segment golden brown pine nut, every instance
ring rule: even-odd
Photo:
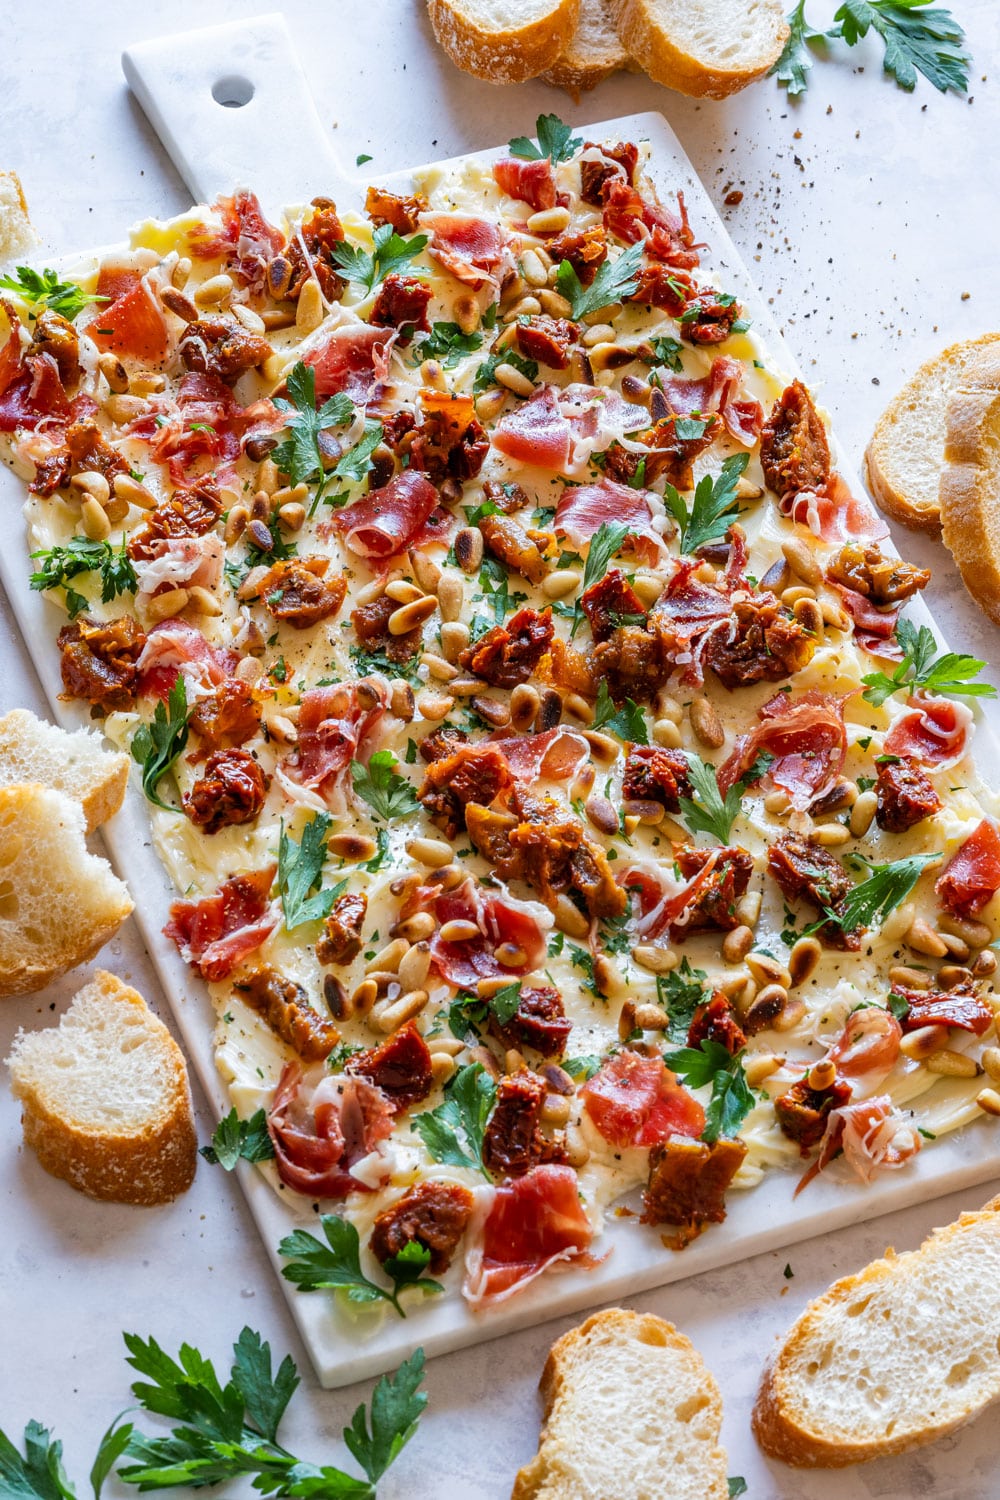
[[[692,728],[697,739],[708,748],[719,748],[725,743],[725,733],[715,707],[706,697],[699,695],[692,702],[689,709],[689,716]]]
[[[754,944],[754,934],[749,926],[741,925],[726,933],[722,943],[722,953],[726,963],[740,963],[746,956]]]

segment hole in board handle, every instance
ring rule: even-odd
[[[216,103],[225,108],[240,108],[248,104],[254,98],[255,88],[252,82],[243,76],[229,75],[216,81],[211,90],[212,96]]]

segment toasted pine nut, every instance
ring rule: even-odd
[[[890,913],[882,925],[881,935],[883,940],[890,943],[898,940],[909,927],[913,919],[915,909],[913,902],[906,902]]]
[[[583,731],[583,736],[590,747],[593,757],[599,764],[607,766],[614,763],[620,752],[620,747],[617,741],[602,732],[588,729]]]
[[[478,528],[464,527],[457,533],[454,543],[454,553],[464,573],[471,574],[477,572],[482,562],[484,546],[482,536]]]
[[[224,540],[230,545],[237,541],[245,530],[250,518],[249,510],[246,505],[239,504],[232,507],[227,515],[224,527]]]
[[[634,1007],[634,1023],[640,1030],[665,1030],[669,1023],[669,1018],[664,1010],[654,1004],[641,1004]]]
[[[523,297],[504,314],[503,321],[508,324],[516,322],[523,318],[535,316],[542,312],[541,302],[534,296],[529,294]]]
[[[426,990],[416,989],[383,1006],[377,1006],[372,1012],[371,1022],[376,1028],[384,1033],[391,1033],[420,1013],[426,1005],[429,997]]]
[[[580,939],[586,938],[589,932],[589,922],[587,918],[566,895],[561,894],[557,897],[554,913],[555,925],[560,931],[573,938]]]
[[[480,321],[480,310],[478,302],[470,292],[463,292],[455,301],[453,305],[453,313],[456,322],[463,333],[468,334],[476,330]]]
[[[410,947],[399,963],[398,970],[400,981],[406,990],[418,989],[424,985],[428,976],[431,958],[428,942],[424,941]]]
[[[142,509],[154,509],[157,504],[157,499],[148,489],[129,475],[119,474],[115,476],[113,484],[114,494],[128,505],[133,505]]]
[[[236,664],[235,677],[251,686],[261,681],[265,675],[264,663],[253,657],[248,656],[243,658]],[[374,845],[372,851],[374,854]]]
[[[366,973],[370,974],[380,970],[394,973],[398,970],[399,964],[410,948],[409,942],[404,937],[396,937],[375,954],[365,965]]]
[[[812,831],[812,836],[817,843],[825,847],[837,847],[849,841],[851,837],[851,831],[838,822],[829,822],[816,825]]]
[[[437,589],[437,594],[442,620],[446,622],[458,622],[464,602],[464,585],[460,575],[450,571],[442,573]],[[482,542],[481,535],[478,533],[481,548]]]
[[[454,1057],[440,1051],[432,1051],[430,1059],[430,1064],[432,1076],[435,1082],[440,1085],[446,1083],[455,1073],[457,1064]]]
[[[437,564],[429,557],[418,549],[411,549],[407,556],[416,581],[425,593],[431,594],[436,592],[441,576],[441,571]]]
[[[136,395],[110,395],[104,402],[104,409],[110,420],[118,427],[134,420],[146,411],[146,403]]]
[[[478,417],[485,423],[490,423],[495,419],[506,402],[507,392],[505,388],[492,388],[475,397],[475,406]]]
[[[678,724],[668,718],[658,718],[653,724],[653,738],[656,744],[669,748],[679,748],[682,741],[682,735]]]
[[[496,366],[494,373],[494,378],[497,383],[516,394],[526,398],[532,394],[535,388],[533,382],[521,371],[512,364],[505,361]]]
[[[452,855],[451,847],[443,841],[425,837],[415,837],[407,842],[406,849],[409,854],[420,863],[436,869],[444,867],[450,862]]]
[[[174,314],[186,324],[197,322],[199,318],[199,308],[181,289],[174,287],[165,287],[160,292],[160,299],[164,307]]]
[[[116,394],[123,394],[129,391],[129,381],[127,372],[119,359],[112,353],[105,353],[98,359],[98,366],[108,385],[110,391]]]
[[[383,596],[386,590],[386,580],[377,578],[362,587],[358,592],[356,598],[358,606],[363,606],[376,601]]]
[[[780,816],[787,812],[790,806],[789,798],[786,791],[777,788],[765,795],[764,802],[764,809],[772,815]]]
[[[469,627],[460,621],[447,621],[442,623],[439,633],[443,657],[448,663],[457,664],[461,652],[469,645],[470,633]]]
[[[572,304],[557,291],[552,288],[548,288],[539,291],[538,298],[544,312],[551,316],[568,319],[572,317]]]
[[[915,951],[932,957],[943,958],[949,951],[944,939],[921,917],[915,917],[905,937],[906,945]]]
[[[428,1039],[428,1046],[433,1053],[442,1053],[451,1057],[455,1057],[465,1049],[466,1043],[461,1039],[453,1037],[436,1036]]]
[[[355,989],[351,998],[355,1010],[361,1014],[367,1014],[376,1000],[378,993],[377,983],[370,979],[365,979]]]
[[[1000,1095],[992,1088],[983,1088],[976,1097],[976,1104],[985,1112],[994,1116],[1000,1116]]]
[[[947,932],[963,938],[973,948],[984,948],[992,941],[992,929],[985,923],[943,914],[940,920],[940,926]]]
[[[769,1077],[783,1066],[784,1058],[775,1054],[761,1053],[748,1058],[744,1065],[744,1072],[748,1085],[753,1088],[758,1087]]]
[[[927,1059],[925,1065],[930,1072],[940,1075],[971,1078],[977,1076],[981,1070],[975,1060],[967,1055],[947,1048],[935,1053]]]
[[[262,335],[267,331],[263,318],[254,310],[244,303],[231,303],[231,311],[233,315],[242,325],[255,334]]]
[[[782,552],[793,573],[806,584],[816,587],[822,582],[822,571],[811,548],[800,538],[794,537],[782,543]]]
[[[689,716],[692,728],[697,739],[705,746],[711,748],[719,748],[725,743],[725,733],[715,707],[706,697],[699,695],[692,702],[689,709]]]
[[[592,722],[594,715],[594,710],[591,704],[578,693],[570,692],[563,700],[563,708],[580,722],[586,724]]]
[[[421,596],[402,605],[389,616],[387,624],[389,633],[394,636],[402,636],[422,625],[437,610],[437,600],[432,596]]]
[[[850,832],[856,838],[864,837],[867,833],[874,818],[877,807],[877,794],[870,789],[860,793],[852,808],[850,816]]]
[[[527,230],[532,234],[558,233],[565,229],[570,221],[570,213],[566,207],[554,207],[538,211],[529,216],[527,220]]]
[[[521,273],[528,284],[533,287],[538,288],[547,286],[547,270],[533,249],[529,248],[524,250],[520,258]]]
[[[524,967],[527,957],[523,949],[512,943],[501,943],[495,949],[494,956],[502,967],[510,969],[520,969]]]
[[[984,949],[977,954],[973,964],[972,971],[975,978],[987,978],[996,972],[998,965],[997,955],[993,950]]]
[[[828,1059],[822,1059],[813,1064],[808,1073],[807,1078],[809,1087],[820,1092],[830,1087],[836,1077],[836,1063]]]
[[[789,959],[790,984],[795,987],[805,982],[815,970],[821,957],[821,947],[816,937],[809,936],[798,939],[792,948]]]
[[[393,929],[394,934],[405,938],[412,942],[422,941],[431,937],[435,930],[436,924],[432,913],[422,911],[414,914],[408,918],[398,923]]]
[[[350,832],[332,834],[328,841],[328,851],[335,857],[354,863],[370,859],[376,853],[376,842],[366,835]]]
[[[318,283],[310,278],[304,285],[297,303],[295,325],[299,332],[307,334],[317,329],[323,320],[324,314],[323,298]]]
[[[726,963],[740,963],[746,956],[754,944],[754,934],[750,927],[741,925],[726,933],[722,943],[722,953]]]
[[[486,999],[492,998],[502,989],[506,988],[511,982],[508,975],[487,976],[479,980],[476,987],[476,991],[479,998]]]
[[[948,1030],[945,1026],[932,1025],[919,1028],[905,1034],[900,1042],[900,1049],[903,1054],[913,1060],[922,1061],[941,1050],[946,1045],[948,1038]]]
[[[95,541],[104,541],[111,533],[111,523],[105,511],[96,499],[88,495],[83,500],[81,506],[81,517],[82,529],[88,538]]]
[[[222,612],[222,605],[214,593],[209,589],[200,585],[189,585],[187,589],[188,597],[188,607],[196,614],[205,617],[218,617]]]
[[[394,716],[407,723],[412,721],[415,711],[415,701],[412,689],[408,683],[401,679],[395,679],[390,686],[390,710]]]
[[[510,695],[510,719],[513,726],[520,731],[526,731],[533,722],[537,714],[539,705],[539,696],[537,691],[530,683],[520,683],[515,686]]]
[[[446,683],[458,675],[458,669],[443,657],[431,652],[423,652],[420,658],[421,664],[427,668],[430,677]]]
[[[387,584],[384,591],[386,596],[401,604],[408,603],[427,597],[418,587],[404,579],[394,579]]]
[[[602,796],[592,796],[585,802],[585,812],[588,819],[595,829],[609,836],[617,834],[619,830],[618,814],[609,800]]]
[[[991,1078],[1000,1082],[1000,1047],[992,1046],[984,1049],[981,1058],[982,1065]]]
[[[220,273],[206,279],[196,288],[193,295],[195,303],[200,307],[214,306],[220,304],[231,296],[234,289],[232,278],[225,273]]]
[[[104,506],[108,502],[111,492],[109,482],[103,474],[95,470],[88,470],[76,474],[71,477],[69,482],[71,487],[93,498],[99,505]]]
[[[170,273],[171,282],[177,289],[183,289],[191,272],[192,263],[189,257],[179,257]]]
[[[833,629],[844,631],[849,630],[853,624],[851,618],[845,611],[832,601],[827,599],[821,599],[820,604],[821,613],[825,625]]]
[[[615,329],[611,324],[603,323],[593,325],[584,332],[581,341],[585,348],[592,348],[602,343],[615,340]]]
[[[485,694],[480,693],[473,696],[472,701],[472,706],[479,716],[494,728],[504,728],[510,723],[510,713],[508,705],[500,700]]]
[[[562,598],[576,589],[581,581],[581,575],[578,569],[567,568],[555,571],[547,575],[543,580],[541,586],[542,592],[546,598],[554,600]]]
[[[424,692],[416,698],[416,704],[423,718],[435,722],[445,718],[454,705],[454,699],[449,695]]]
[[[779,1014],[773,1022],[774,1029],[782,1032],[791,1030],[801,1022],[806,1013],[806,1006],[799,996],[789,996]],[[762,991],[759,999],[763,997],[766,991]]]
[[[642,967],[653,973],[667,973],[676,968],[679,960],[677,954],[669,949],[661,948],[651,944],[640,944],[632,948],[631,955],[634,961]]]
[[[794,617],[803,628],[817,638],[822,638],[824,631],[824,622],[821,610],[817,602],[811,599],[800,599],[795,604],[793,608]]]
[[[568,1163],[575,1168],[579,1168],[586,1164],[590,1157],[591,1153],[580,1127],[571,1122],[567,1126],[565,1140],[566,1158]]]
[[[478,926],[472,921],[456,918],[446,922],[440,927],[439,935],[442,941],[452,943],[471,941],[476,939],[480,934]]]
[[[749,890],[736,904],[736,915],[740,923],[747,926],[754,927],[759,919],[762,901],[762,892],[758,890]]]
[[[791,982],[789,971],[776,960],[763,953],[749,952],[746,957],[747,967],[759,985],[777,984],[786,990]]]
[[[957,935],[945,932],[939,935],[944,943],[950,956],[960,963],[966,963],[971,956],[971,948],[965,940]]]
[[[651,606],[656,603],[663,591],[664,585],[662,580],[657,575],[650,573],[637,573],[633,580],[633,589],[644,605]]]

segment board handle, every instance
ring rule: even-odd
[[[121,56],[125,78],[196,201],[208,201],[239,186],[251,187],[273,213],[285,205],[304,203],[319,192],[334,196],[351,186],[321,123],[283,15],[267,14],[242,21],[150,40],[127,48]]]

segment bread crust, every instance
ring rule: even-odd
[[[1000,380],[1000,355],[995,348],[986,348],[973,363],[961,388],[952,397],[947,410],[944,461],[940,479],[939,500],[943,540],[951,551],[968,592],[991,620],[1000,624]]]
[[[653,80],[691,97],[725,98],[766,75],[781,53],[789,34],[789,29],[781,4],[771,3],[775,23],[773,45],[755,59],[747,59],[744,66],[736,68],[711,67],[707,65],[674,40],[657,19],[650,0],[610,0],[619,38],[631,56],[642,59],[642,66]]]
[[[428,13],[435,38],[458,68],[485,81],[499,84],[516,83],[535,77],[555,64],[573,37],[579,18],[580,0],[553,0],[548,14],[522,25],[501,31],[481,24],[472,12],[471,0],[428,0]]]
[[[0,720],[0,785],[12,785],[30,779],[64,792],[80,801],[87,821],[87,832],[91,833],[119,810],[126,792],[129,770],[129,756],[102,746],[99,735],[81,730],[74,735],[24,709],[13,709]],[[89,777],[71,765],[67,771],[60,770],[58,756],[71,750],[82,734],[87,736]]]
[[[892,1276],[902,1280],[914,1259],[939,1250],[971,1228],[997,1219],[1000,1203],[1000,1197],[991,1199],[979,1212],[964,1213],[950,1225],[933,1230],[916,1251],[898,1257],[892,1249],[858,1273],[840,1279],[806,1307],[764,1369],[752,1417],[752,1429],[757,1442],[768,1455],[795,1467],[844,1467],[904,1452],[940,1439],[974,1418],[989,1402],[961,1410],[954,1417],[903,1430],[887,1439],[851,1442],[841,1433],[824,1433],[797,1421],[794,1362],[801,1349],[820,1339],[825,1314],[839,1304],[857,1299],[858,1293]],[[991,1400],[1000,1397],[999,1385]]]
[[[579,26],[565,50],[554,65],[541,74],[543,81],[564,89],[578,102],[581,93],[591,89],[618,70],[641,71],[622,45],[615,28],[608,0],[582,0]]]

